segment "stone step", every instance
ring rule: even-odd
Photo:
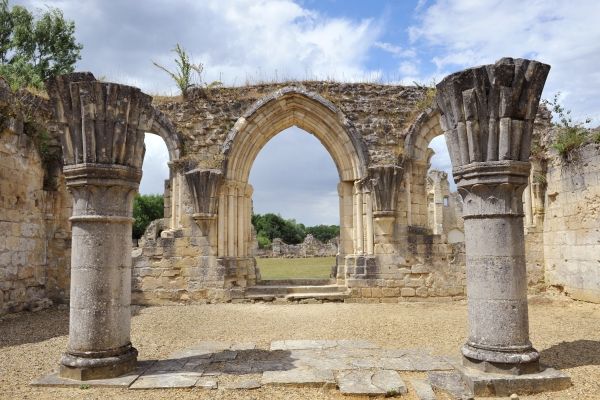
[[[256,283],[259,286],[319,286],[332,285],[336,283],[335,279],[293,279],[271,280],[262,280]]]
[[[286,295],[285,299],[292,301],[298,300],[311,299],[329,301],[342,301],[350,296],[349,291],[344,292],[330,293],[295,293]]]
[[[278,286],[274,285],[260,285],[247,288],[246,291],[246,297],[256,295],[269,295],[281,297],[292,294],[315,293],[324,293],[333,294],[347,292],[347,287],[339,285],[299,286],[292,286],[282,285]]]

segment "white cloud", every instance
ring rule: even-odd
[[[399,46],[386,42],[375,42],[373,47],[379,48],[391,54],[395,57],[400,58],[411,58],[416,56],[416,53],[414,49],[405,49]]]
[[[145,134],[144,142],[146,147],[146,151],[143,166],[143,174],[140,186],[140,193],[145,194],[163,194],[164,190],[164,181],[169,178],[169,170],[168,165],[169,157],[167,147],[163,139],[157,135],[149,134]]]
[[[533,58],[552,65],[544,94],[548,99],[557,91],[565,92],[564,100],[567,107],[572,109],[575,116],[580,119],[590,115],[596,124],[600,123],[600,74],[597,67],[600,63],[600,25],[597,20],[600,13],[600,3],[596,0],[582,0],[575,3],[556,0],[533,1],[511,0],[500,1],[494,0],[439,0],[422,9],[418,24],[408,29],[413,46],[428,46],[434,54],[431,60],[442,75],[474,65],[491,63],[504,56]]]
[[[16,2],[41,7],[46,4],[62,8],[66,17],[75,21],[78,40],[84,44],[83,57],[77,67],[123,83],[135,84],[150,93],[177,93],[176,88],[165,73],[153,67],[152,60],[172,68],[174,55],[170,50],[179,42],[197,62],[205,63],[206,81],[221,80],[227,84],[243,84],[248,81],[271,80],[276,78],[360,80],[380,73],[362,67],[369,51],[380,34],[380,25],[371,19],[353,20],[342,18],[330,18],[305,8],[291,0],[181,0],[175,1],[147,0],[143,2],[112,0],[55,1],[21,0]]]

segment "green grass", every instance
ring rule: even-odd
[[[331,271],[331,267],[335,265],[335,257],[316,257],[312,258],[256,258],[257,264],[260,270],[262,280],[301,279],[325,279],[329,278]]]

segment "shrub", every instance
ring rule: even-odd
[[[164,200],[162,195],[137,195],[134,200],[133,212],[134,224],[133,222],[132,236],[135,240],[141,238],[149,224],[153,221],[164,217]]]

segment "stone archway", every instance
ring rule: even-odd
[[[271,138],[289,127],[296,126],[315,136],[323,145],[332,157],[340,178],[338,189],[340,200],[340,241],[338,263],[348,255],[359,254],[373,254],[373,241],[372,210],[370,192],[363,190],[361,182],[367,175],[368,153],[364,143],[339,110],[330,102],[318,95],[297,87],[286,87],[256,102],[237,121],[223,145],[224,161],[224,179],[218,197],[218,257],[228,270],[238,269],[237,278],[244,276],[248,278],[246,284],[254,284],[252,269],[254,264],[250,253],[251,229],[250,225],[252,188],[248,182],[251,168],[259,152]]]

